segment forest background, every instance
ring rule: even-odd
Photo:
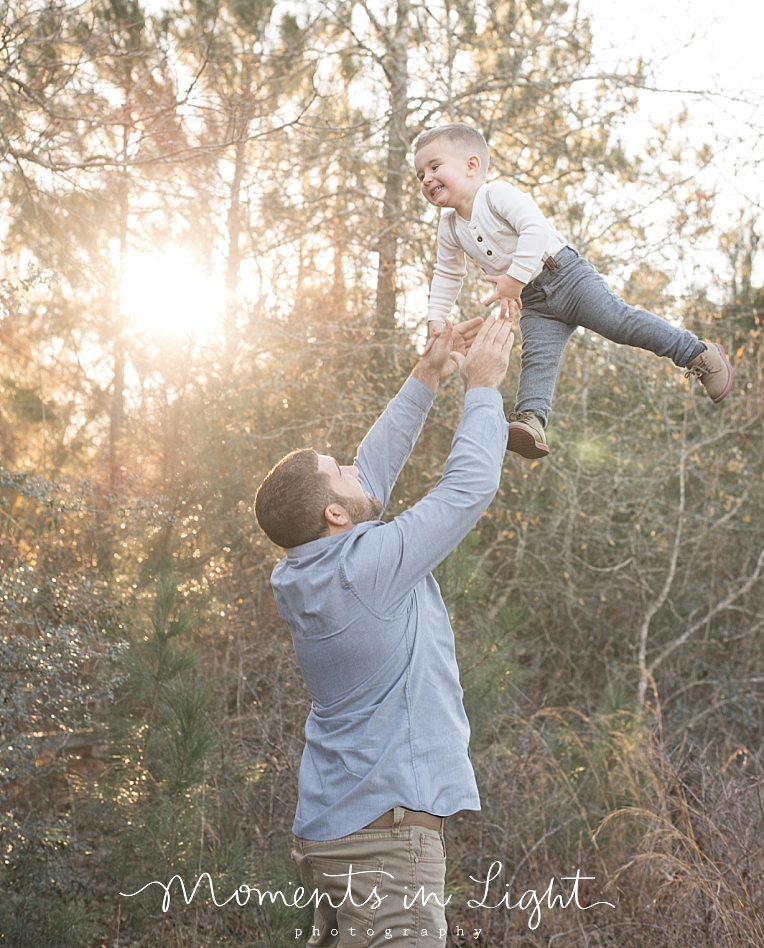
[[[451,119],[479,125],[493,150],[492,172],[525,189],[624,296],[723,344],[735,359],[737,384],[724,406],[715,406],[671,364],[576,333],[563,366],[550,432],[551,457],[540,464],[508,455],[497,500],[437,574],[452,616],[484,810],[450,822],[449,943],[506,946],[760,946],[764,937],[764,654],[764,495],[761,319],[764,295],[755,278],[760,204],[741,197],[733,215],[718,213],[714,170],[756,178],[762,154],[759,93],[735,101],[748,117],[735,142],[720,128],[699,141],[691,119],[699,102],[732,107],[732,98],[700,93],[644,132],[642,104],[657,80],[640,58],[606,65],[596,57],[596,21],[559,0],[394,0],[183,0],[145,8],[132,0],[8,0],[0,8],[0,368],[0,663],[0,943],[17,947],[294,945],[310,914],[268,902],[216,907],[205,884],[187,907],[177,886],[167,913],[155,886],[130,899],[118,895],[179,874],[190,888],[207,871],[220,901],[242,884],[287,892],[298,883],[288,855],[307,695],[267,583],[279,553],[258,531],[251,508],[255,486],[283,453],[308,444],[350,461],[362,435],[406,376],[423,345],[425,293],[434,258],[435,214],[420,198],[410,169],[410,142],[420,130]],[[390,516],[435,485],[460,415],[461,391],[455,380],[441,394],[389,507]],[[470,908],[494,862],[504,867],[493,891],[571,891],[564,878],[581,873],[580,902],[615,905],[547,910]],[[457,307],[464,318],[479,313],[488,285],[471,269]],[[510,410],[519,357],[515,352],[505,399]]]

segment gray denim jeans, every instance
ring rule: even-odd
[[[677,366],[683,367],[705,349],[690,331],[676,327],[653,313],[630,306],[617,296],[591,264],[569,246],[554,256],[559,268],[553,270],[545,267],[539,275],[525,286],[521,297],[523,305],[520,318],[522,341],[521,372],[517,391],[516,411],[533,410],[545,424],[549,414],[559,367],[566,344],[575,329],[581,325],[616,343],[641,348],[672,359]]]

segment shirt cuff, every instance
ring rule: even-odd
[[[473,406],[484,405],[498,408],[503,414],[504,410],[503,398],[498,390],[490,387],[476,387],[467,390],[465,394],[465,409]]]
[[[436,397],[437,393],[413,376],[409,376],[399,391],[399,395],[407,398],[413,402],[419,410],[426,412],[429,410]]]
[[[527,284],[533,276],[535,271],[525,267],[519,263],[513,262],[508,272],[509,276],[522,282]]]

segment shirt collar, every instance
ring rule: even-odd
[[[488,186],[487,182],[484,182],[475,194],[473,202],[472,213],[470,220],[465,222],[470,229],[474,230],[478,228],[478,214],[480,209],[486,202]]]

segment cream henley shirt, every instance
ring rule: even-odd
[[[506,274],[526,284],[540,272],[546,257],[554,255],[567,245],[567,239],[551,225],[530,195],[501,180],[489,184],[483,184],[475,195],[471,219],[467,221],[451,208],[443,210],[439,223],[437,259],[431,286],[427,320],[443,320],[448,318],[461,288],[466,271],[466,255],[474,260],[489,276]],[[487,200],[490,188],[490,206]]]

